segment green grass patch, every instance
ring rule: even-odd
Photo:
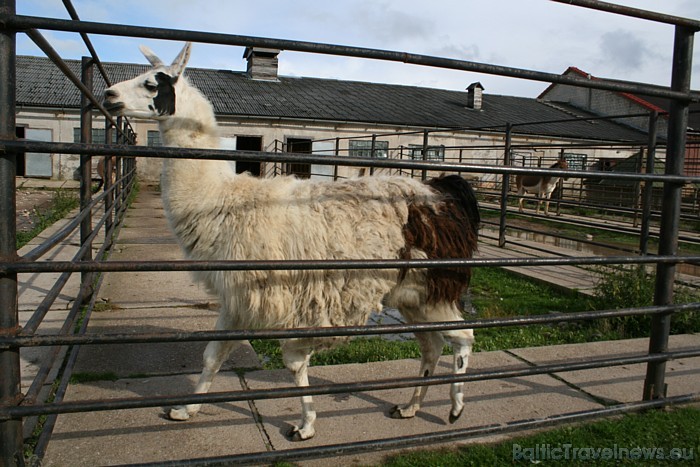
[[[78,192],[74,190],[57,189],[54,193],[51,204],[47,209],[41,210],[34,209],[34,215],[37,217],[38,221],[32,230],[25,232],[17,232],[16,243],[16,248],[20,249],[44,230],[59,220],[63,219],[69,212],[78,207],[80,202]]]
[[[390,467],[417,467],[428,466],[455,467],[496,465],[529,465],[538,464],[550,466],[629,465],[697,465],[700,452],[700,409],[689,407],[667,412],[656,410],[638,414],[633,414],[583,425],[565,427],[488,445],[473,445],[458,449],[417,451],[388,458],[379,465]],[[551,452],[559,447],[565,453],[568,445],[569,459],[537,459],[537,446],[545,446],[539,452]],[[577,459],[573,459],[573,448],[577,448]],[[617,459],[608,459],[615,455]]]
[[[72,384],[81,384],[93,382],[104,381],[116,381],[120,379],[116,373],[109,371],[105,372],[77,372],[72,374],[69,381]]]

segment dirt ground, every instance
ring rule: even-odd
[[[41,212],[46,210],[51,204],[54,194],[53,190],[27,189],[18,189],[16,193],[16,224],[18,232],[24,232],[29,231],[35,226],[38,221],[37,211]]]

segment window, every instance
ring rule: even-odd
[[[444,146],[428,146],[426,150],[426,160],[431,161],[444,161],[445,154],[445,150]],[[423,149],[423,145],[409,145],[410,157],[415,160],[423,160],[423,155],[422,153]]]
[[[349,140],[349,157],[361,157],[368,158],[372,157],[379,158],[388,158],[388,151],[389,145],[388,141],[375,141],[374,155],[371,154],[372,146],[372,140]]]
[[[564,153],[564,159],[566,160],[569,170],[577,170],[581,171],[586,170],[587,160],[587,155],[585,154],[568,153]]]
[[[157,130],[149,130],[147,133],[147,146],[152,147],[158,147],[163,145],[161,140],[161,136],[159,131]]]
[[[104,128],[92,128],[92,142],[96,144],[101,144],[105,143],[105,139],[106,131]],[[74,142],[79,143],[81,140],[81,132],[80,127],[74,127],[73,132],[73,136]],[[117,132],[113,130],[112,135],[112,143],[116,145],[117,139]]]

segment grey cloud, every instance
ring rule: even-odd
[[[611,69],[628,71],[641,69],[645,62],[653,53],[642,38],[636,36],[629,31],[621,30],[618,30],[602,34],[600,44],[602,58]]]

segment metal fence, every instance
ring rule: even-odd
[[[210,461],[215,462],[260,463],[427,444],[550,425],[698,400],[699,394],[665,397],[665,367],[667,360],[700,356],[700,349],[669,352],[668,343],[671,318],[678,312],[696,312],[700,303],[673,304],[673,283],[677,265],[700,261],[700,256],[678,255],[679,234],[684,188],[700,182],[700,178],[683,173],[689,103],[698,100],[698,94],[690,91],[691,57],[694,33],[700,29],[700,22],[592,1],[570,0],[563,2],[672,25],[675,35],[672,88],[602,79],[581,81],[567,76],[458,60],[382,50],[235,35],[82,22],[66,0],[73,21],[15,15],[15,1],[1,0],[0,9],[0,376],[0,457],[3,465],[23,464],[23,425],[34,416],[195,403],[209,403],[351,392],[492,379],[640,363],[648,364],[642,401],[536,420],[523,420],[500,426],[490,426],[338,445],[230,456]],[[466,148],[452,148],[457,156],[438,161],[428,160],[428,138],[418,151],[422,157],[399,158],[334,156],[267,151],[228,151],[141,147],[125,144],[133,138],[127,123],[112,119],[92,93],[91,75],[93,66],[104,72],[86,34],[128,36],[270,48],[386,60],[615,91],[645,94],[672,99],[664,174],[587,171],[584,177],[663,187],[658,210],[659,251],[657,255],[627,254],[570,258],[504,258],[423,260],[225,261],[105,261],[101,250],[93,259],[91,244],[99,229],[106,228],[105,239],[111,238],[126,205],[125,201],[132,187],[136,158],[160,157],[229,160],[281,164],[314,164],[364,168],[371,172],[390,170],[424,177],[436,171],[489,175],[494,181],[494,196],[505,193],[497,208],[505,220],[509,178],[520,173],[584,178],[582,174],[537,167],[480,164],[466,157]],[[568,265],[621,265],[646,264],[656,267],[656,289],[654,305],[649,307],[554,315],[422,324],[292,330],[246,330],[173,333],[99,334],[85,332],[94,294],[102,273],[120,271],[157,271],[345,269]],[[339,335],[350,336],[420,331],[514,326],[596,319],[636,315],[652,315],[648,353],[627,358],[609,358],[515,370],[481,371],[459,376],[438,376],[293,388],[191,395],[67,402],[62,400],[67,378],[62,381],[52,403],[39,399],[38,390],[63,346],[279,338]],[[15,157],[22,152],[77,154],[81,156],[81,213],[63,232],[24,257],[17,256],[15,222]],[[26,33],[83,92],[81,143],[55,143],[19,141],[15,138],[15,34]],[[17,305],[18,273],[63,273],[53,290],[28,324],[20,328]],[[62,331],[54,336],[35,333],[52,299],[70,274],[81,273],[82,289]],[[80,32],[93,56],[83,61],[83,77],[74,76],[40,33],[39,29]],[[20,348],[39,346],[53,348],[35,383],[26,395],[20,392]],[[107,176],[105,192],[93,199],[90,190],[91,157],[106,157],[108,168],[116,155],[119,175],[114,186]],[[45,252],[80,225],[82,249],[73,261],[37,261]],[[104,145],[89,141],[93,108],[105,114],[109,135]],[[71,332],[84,304],[88,315],[78,332]],[[105,214],[93,225],[92,215],[98,202],[104,202]],[[44,426],[46,434],[38,451],[44,450],[51,433],[51,423]],[[502,153],[513,154],[507,131]],[[110,144],[114,130],[119,131],[121,145]],[[67,364],[76,357],[74,346]]]

